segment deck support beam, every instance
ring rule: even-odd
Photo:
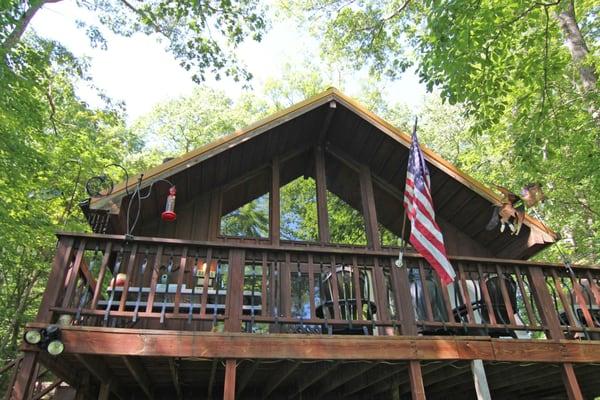
[[[140,361],[136,358],[130,356],[121,358],[134,378],[148,399],[153,400],[154,398],[153,392],[150,380],[143,366]]]
[[[421,368],[420,361],[410,361],[408,368],[410,383],[411,392],[411,396],[412,400],[424,400],[426,399]]]
[[[31,396],[33,387],[35,384],[35,372],[37,371],[38,353],[36,352],[26,352],[20,364],[19,369],[16,373],[18,374],[9,399],[27,399]]]
[[[600,363],[600,345],[593,341],[555,340],[508,340],[485,337],[411,336],[355,336],[341,339],[331,336],[312,336],[297,334],[250,335],[238,332],[228,332],[220,333],[92,327],[66,326],[61,329],[61,337],[65,345],[65,354],[75,353],[108,356],[149,356],[254,359],[345,360],[393,361],[420,360],[469,360],[480,359],[486,361],[574,363]],[[23,351],[38,352],[37,347],[24,344]],[[44,328],[45,324],[31,323],[28,327]]]
[[[225,367],[225,374],[224,391],[223,400],[235,400],[236,372],[236,368],[237,364],[235,359],[227,359]]]

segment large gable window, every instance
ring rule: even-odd
[[[255,238],[269,238],[269,187],[270,177],[269,170],[265,169],[260,171],[255,175],[233,185],[224,191],[220,223],[220,233],[224,236],[229,236]]]

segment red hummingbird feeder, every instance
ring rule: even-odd
[[[161,215],[162,220],[166,222],[170,222],[176,220],[176,213],[174,212],[176,196],[176,186],[171,186],[169,190],[169,194],[168,194],[165,207],[165,211]]]

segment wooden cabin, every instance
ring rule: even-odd
[[[500,201],[494,193],[428,149],[423,150],[430,169],[433,200],[450,259],[457,273],[457,281],[445,288],[425,260],[408,247],[401,267],[396,237],[408,238],[410,229],[404,217],[403,198],[410,137],[333,88],[215,142],[144,172],[142,180],[123,183],[82,206],[94,233],[59,232],[56,253],[37,319],[25,328],[42,338],[40,344],[22,343],[23,357],[17,362],[8,397],[15,399],[65,398],[134,399],[457,399],[593,399],[600,394],[600,268],[574,265],[570,271],[562,265],[526,261],[556,240],[556,234],[528,215],[519,235],[485,229],[493,208]],[[170,185],[176,185],[176,221],[166,222],[161,219]],[[52,357],[47,342],[53,337],[65,346],[61,354]],[[144,199],[131,198],[138,182]],[[303,193],[289,189],[292,184],[305,189]],[[255,213],[249,224],[243,217]]]

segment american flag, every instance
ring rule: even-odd
[[[456,275],[452,266],[448,260],[441,231],[435,220],[435,216],[431,194],[431,188],[430,175],[416,135],[416,121],[412,136],[412,142],[410,147],[405,190],[404,195],[404,207],[412,226],[409,241],[413,246],[429,263],[438,273],[442,282],[448,284],[453,281]]]

